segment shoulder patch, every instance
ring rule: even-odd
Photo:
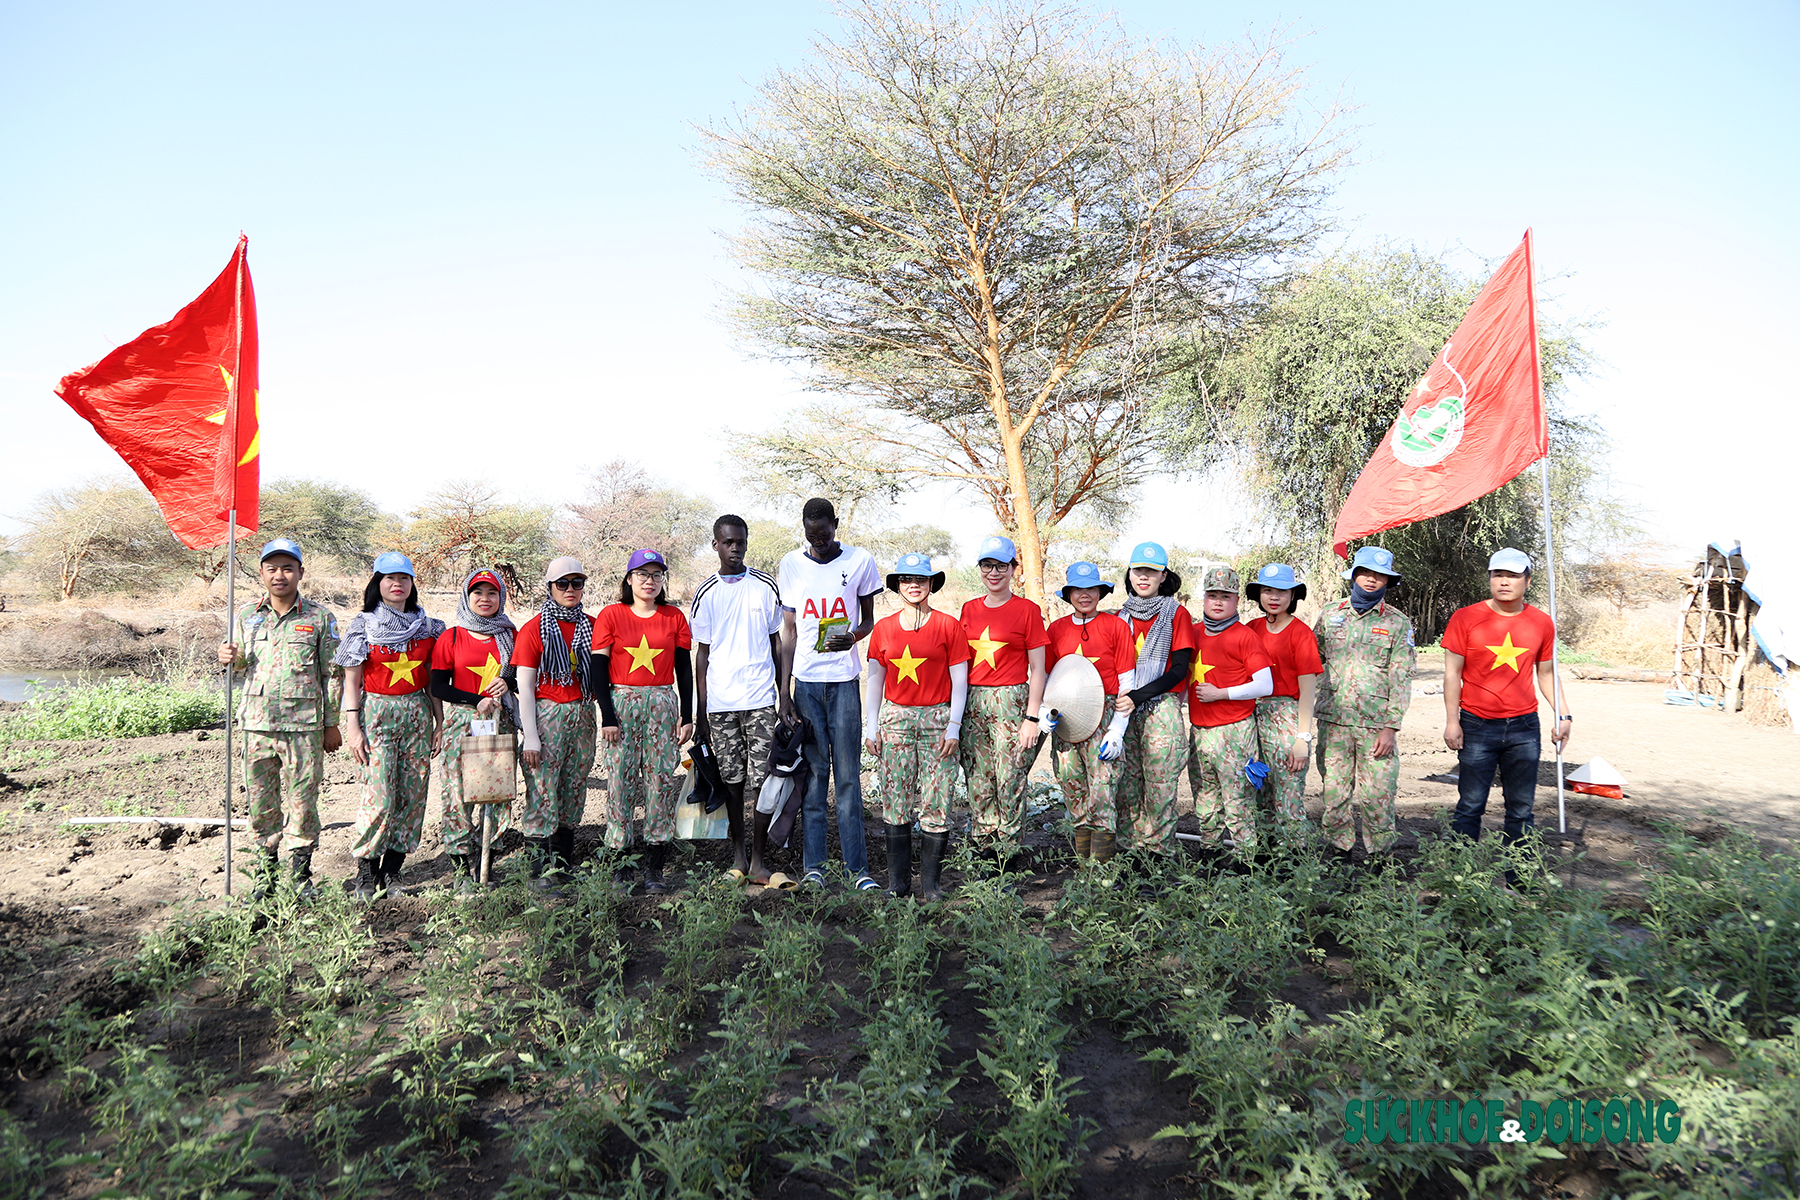
[[[1346,620],[1345,615],[1342,611],[1331,614],[1329,623],[1333,626],[1342,626]]]
[[[1406,634],[1406,642],[1409,647],[1415,646],[1414,631],[1409,627]]]
[[[246,619],[245,624],[249,626],[261,625],[265,619],[263,615],[259,614],[250,617]]]
[[[335,637],[339,636],[339,631],[337,622],[333,620],[328,623],[328,632],[329,636]]]

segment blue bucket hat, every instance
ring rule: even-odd
[[[1071,589],[1098,588],[1102,599],[1114,590],[1114,585],[1104,580],[1095,564],[1085,561],[1072,563],[1067,569],[1065,575],[1065,584],[1059,593],[1064,601],[1068,602],[1068,594]]]
[[[260,553],[259,564],[275,554],[284,554],[292,557],[297,563],[303,563],[301,548],[294,540],[286,538],[277,538],[265,543]]]
[[[1247,584],[1244,590],[1247,597],[1253,602],[1259,601],[1261,591],[1264,586],[1294,591],[1293,600],[1305,599],[1307,592],[1306,584],[1298,581],[1292,567],[1283,563],[1270,563],[1260,568],[1254,580]]]
[[[898,592],[898,579],[903,576],[914,576],[930,579],[930,591],[935,594],[945,583],[945,573],[941,571],[934,571],[930,557],[924,553],[912,552],[901,556],[895,565],[895,570],[886,576],[886,585],[889,590]]]
[[[406,555],[396,551],[388,551],[378,556],[373,562],[373,573],[377,575],[397,574],[416,575],[413,563]]]
[[[1373,546],[1366,546],[1357,550],[1349,568],[1342,572],[1343,579],[1352,579],[1357,569],[1366,569],[1388,576],[1392,582],[1400,582],[1402,577],[1394,568],[1394,561],[1392,552],[1384,548]]]
[[[977,563],[983,560],[991,559],[1003,563],[1013,563],[1018,559],[1014,542],[1005,536],[989,536],[981,543],[975,556]]]

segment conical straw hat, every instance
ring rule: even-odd
[[[1088,740],[1099,726],[1105,700],[1104,686],[1097,669],[1090,660],[1077,653],[1061,658],[1048,676],[1043,697],[1044,707],[1058,712],[1060,719],[1054,734],[1058,740],[1067,743],[1076,743]]]

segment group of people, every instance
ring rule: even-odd
[[[257,895],[274,888],[284,847],[296,888],[311,889],[323,754],[347,745],[362,771],[353,849],[358,897],[399,894],[402,865],[421,843],[432,758],[440,760],[443,846],[466,888],[477,867],[480,815],[463,790],[461,761],[469,734],[517,734],[527,794],[516,816],[535,886],[553,889],[572,870],[587,778],[599,753],[606,778],[605,845],[616,852],[637,846],[644,890],[660,893],[680,795],[683,746],[717,770],[736,878],[778,888],[825,885],[832,810],[844,867],[857,890],[881,890],[866,856],[862,767],[871,759],[892,896],[920,895],[939,899],[958,775],[966,782],[970,835],[980,858],[1004,868],[1021,842],[1029,771],[1048,742],[1080,862],[1176,853],[1177,789],[1187,770],[1204,855],[1230,863],[1322,839],[1329,854],[1351,855],[1359,814],[1370,856],[1382,859],[1396,840],[1397,734],[1412,694],[1414,627],[1387,595],[1400,578],[1389,550],[1364,546],[1344,573],[1351,588],[1310,627],[1295,614],[1307,588],[1284,563],[1264,565],[1247,587],[1229,565],[1203,569],[1198,621],[1177,597],[1183,583],[1162,546],[1145,541],[1128,556],[1117,610],[1099,609],[1115,588],[1090,561],[1070,565],[1059,594],[1072,611],[1047,625],[1039,605],[1013,592],[1019,561],[1010,539],[990,536],[976,551],[983,591],[954,615],[931,604],[946,577],[923,552],[902,555],[885,577],[868,551],[840,543],[833,505],[815,498],[801,512],[805,546],[786,555],[774,576],[746,565],[748,522],[728,513],[712,527],[719,569],[694,589],[686,613],[668,598],[669,565],[655,549],[631,554],[611,601],[590,615],[583,563],[565,555],[548,563],[536,613],[515,625],[501,572],[478,568],[463,579],[452,627],[422,610],[412,562],[393,550],[375,558],[360,612],[340,631],[335,615],[302,596],[303,550],[283,537],[262,547],[263,598],[239,611],[219,661],[242,674],[250,830],[264,857]],[[1490,600],[1458,611],[1445,631],[1447,740],[1463,761],[1455,829],[1475,837],[1498,769],[1510,842],[1530,827],[1540,744],[1534,682],[1553,706],[1557,745],[1568,738],[1568,707],[1551,670],[1554,623],[1524,600],[1531,561],[1510,548],[1489,561]],[[766,856],[781,792],[764,786],[778,742],[801,741],[808,775],[800,800],[801,878],[770,869]],[[1097,722],[1076,729],[1045,690],[1060,661],[1079,656],[1105,693]],[[1323,778],[1323,820],[1314,832],[1302,798],[1315,757]],[[898,596],[899,610],[876,621],[875,599],[885,590]],[[1259,610],[1240,620],[1245,597]]]

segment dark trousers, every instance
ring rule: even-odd
[[[845,866],[853,878],[866,873],[867,865],[860,774],[862,715],[860,681],[814,682],[796,680],[794,690],[795,707],[810,724],[811,734],[803,749],[811,774],[804,800],[803,813],[804,868],[809,871],[822,869],[826,860],[829,813],[828,793],[829,777],[835,774],[838,832]]]
[[[1506,811],[1502,835],[1505,845],[1518,841],[1534,824],[1533,809],[1541,743],[1538,713],[1489,720],[1462,709],[1460,716],[1464,745],[1459,754],[1459,798],[1452,824],[1454,831],[1477,840],[1497,767]]]

